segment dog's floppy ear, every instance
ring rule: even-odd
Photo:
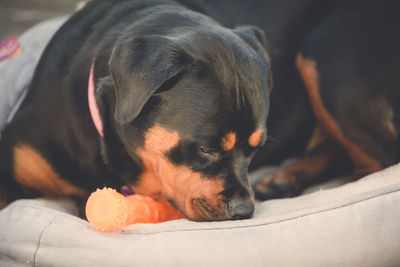
[[[115,118],[118,123],[124,124],[132,121],[137,117],[144,106],[151,96],[166,82],[180,73],[185,70],[190,61],[190,57],[182,46],[176,42],[160,35],[148,35],[150,36],[138,37],[131,40],[122,42],[114,48],[109,64],[111,75],[114,83],[116,99],[115,108]]]
[[[269,92],[271,92],[273,87],[273,82],[271,69],[271,65],[269,45],[265,34],[263,30],[255,26],[239,26],[232,31],[239,36],[251,46],[258,54],[262,56],[267,60],[268,68],[268,76],[269,88]]]
[[[254,49],[261,55],[265,55],[265,52],[269,53],[269,47],[268,43],[267,38],[263,30],[255,26],[239,26],[234,29],[233,32],[240,36],[243,40],[244,40]]]

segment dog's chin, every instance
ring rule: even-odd
[[[186,212],[183,212],[188,219],[195,221],[216,221],[229,220],[230,218],[227,212],[226,204],[222,203],[216,206],[212,204],[203,198],[196,198],[191,200],[190,206],[190,210]]]

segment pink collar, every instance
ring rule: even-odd
[[[101,137],[104,137],[103,129],[103,125],[97,103],[95,95],[95,89],[93,75],[94,68],[94,64],[93,62],[90,69],[90,73],[88,85],[88,101],[90,113],[94,124],[98,132]]]

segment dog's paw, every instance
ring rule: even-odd
[[[283,171],[279,171],[270,175],[263,179],[254,186],[255,195],[256,199],[260,200],[264,200],[278,198],[291,197],[299,195],[302,192],[303,188],[297,180],[295,176],[287,173]]]

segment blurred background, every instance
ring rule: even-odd
[[[13,34],[19,35],[27,29],[39,22],[49,18],[72,13],[76,9],[78,5],[85,3],[81,0],[0,0],[0,43],[7,37]]]

